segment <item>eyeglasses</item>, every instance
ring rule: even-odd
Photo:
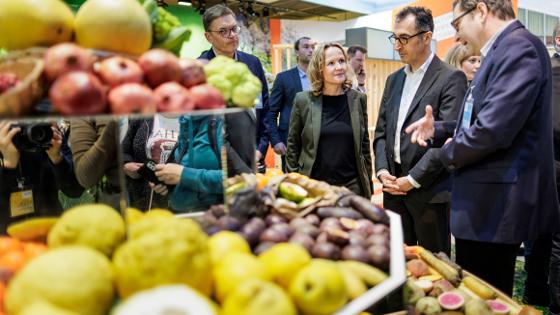
[[[420,32],[410,36],[404,36],[398,37],[394,34],[393,34],[390,36],[388,38],[392,45],[394,45],[398,42],[402,45],[407,45],[408,41],[413,38],[417,36],[421,35],[428,32],[429,31],[422,31]]]
[[[467,11],[462,14],[451,21],[451,25],[457,32],[459,31],[460,21],[463,17],[472,12],[477,8],[476,4],[474,7]]]
[[[239,34],[241,27],[237,25],[233,27],[228,29],[226,28],[222,28],[218,30],[210,30],[207,32],[218,33],[221,37],[226,38],[230,37],[232,33],[237,34]]]

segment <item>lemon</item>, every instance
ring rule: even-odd
[[[267,274],[265,266],[254,256],[252,254],[233,252],[226,255],[214,269],[213,271],[215,286],[215,296],[219,302],[224,302],[229,292],[233,291],[237,285],[247,280],[252,279],[270,280],[270,276]]]
[[[63,309],[83,315],[102,315],[106,314],[114,298],[113,275],[110,263],[107,257],[97,251],[85,246],[67,246],[56,249],[52,249],[30,261],[9,283],[5,298],[5,306],[8,314],[19,314],[26,307],[36,302],[46,302]]]
[[[141,211],[137,209],[132,207],[129,207],[125,209],[125,213],[126,223],[129,225],[133,224],[139,221],[144,218],[144,213]]]
[[[289,293],[299,309],[303,314],[324,315],[331,314],[344,306],[347,300],[347,291],[344,279],[335,262],[321,259],[313,259],[308,265],[300,270],[290,285]]]
[[[140,221],[131,227],[131,234],[131,238],[116,250],[113,259],[117,288],[121,297],[125,298],[136,292],[152,288],[161,285],[174,283],[188,285],[206,295],[210,295],[212,286],[212,267],[208,247],[208,238],[197,223],[189,219],[163,218],[154,218]],[[155,225],[148,224],[156,221]]]
[[[259,260],[266,266],[267,271],[275,282],[285,288],[289,288],[292,278],[304,267],[311,261],[311,257],[306,249],[298,245],[290,243],[281,243],[273,246],[259,256]]]
[[[87,0],[80,8],[76,15],[75,22],[76,42],[83,47],[99,49],[138,55],[148,50],[151,46],[152,34],[152,27],[150,19],[148,15],[138,0]]]
[[[123,219],[118,211],[109,206],[101,204],[87,204],[74,207],[64,213],[51,230],[48,236],[48,246],[54,248],[67,245],[78,244],[92,247],[109,256],[113,253],[114,249],[124,240],[125,234],[125,224]]]
[[[31,305],[27,307],[20,313],[17,315],[78,315],[80,314],[64,309],[60,308],[44,301],[39,301],[41,302],[36,302]]]
[[[10,50],[15,49],[23,49],[35,46],[49,46],[58,43],[70,41],[72,37],[74,18],[73,14],[69,7],[62,1],[58,0],[25,0],[15,1],[5,0],[0,2],[0,47]]]
[[[292,301],[284,290],[272,283],[258,279],[250,279],[239,284],[227,297],[223,305],[222,315],[236,315],[240,314],[247,315],[297,315],[297,311]]]
[[[247,253],[251,253],[251,249],[245,239],[236,233],[229,231],[222,231],[217,233],[210,237],[209,242],[209,248],[212,261],[213,264],[217,264],[223,257],[229,253],[234,252]]]

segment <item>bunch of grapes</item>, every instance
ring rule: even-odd
[[[181,24],[178,18],[161,7],[158,7],[158,18],[156,22],[153,26],[154,26],[154,37],[156,42],[160,42],[165,40],[172,29],[181,25]]]
[[[0,94],[1,94],[14,87],[19,83],[19,81],[16,75],[12,73],[0,73]]]

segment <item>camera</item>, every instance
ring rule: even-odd
[[[19,127],[22,130],[14,136],[12,141],[16,148],[21,151],[35,152],[36,151],[43,151],[49,149],[51,146],[51,141],[53,137],[53,133],[50,123],[36,123],[32,124],[16,124],[11,126],[10,129]]]
[[[155,174],[156,167],[156,163],[152,160],[148,160],[144,165],[139,168],[137,172],[140,176],[148,181],[153,183],[156,184],[163,184],[163,182],[159,181],[159,180]]]

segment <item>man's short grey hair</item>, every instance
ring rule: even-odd
[[[223,16],[231,15],[235,18],[235,15],[233,11],[225,5],[221,4],[217,4],[207,9],[204,14],[202,18],[203,24],[205,31],[209,31],[210,30],[210,26],[211,24],[214,20]]]
[[[488,7],[489,11],[500,19],[505,20],[514,19],[515,15],[512,4],[511,0],[453,0],[453,9],[458,5],[462,11],[468,11],[476,7],[478,3],[484,3]]]

